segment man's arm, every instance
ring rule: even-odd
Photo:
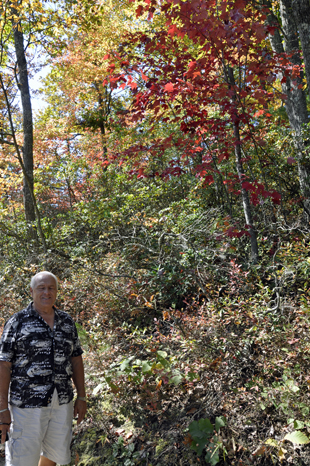
[[[0,361],[0,429],[2,432],[1,439],[1,443],[4,443],[6,439],[6,434],[10,428],[11,419],[10,412],[8,409],[8,398],[9,388],[11,377],[11,369],[12,363],[5,361]],[[2,412],[2,410],[6,410]]]
[[[71,357],[71,361],[73,373],[72,378],[77,391],[77,397],[86,397],[85,389],[84,372],[84,367],[83,363],[82,356],[78,356],[76,357]],[[80,400],[77,398],[75,402],[74,409],[74,418],[78,413],[78,417],[77,424],[78,424],[84,419],[86,412],[87,404],[86,406],[86,401]]]

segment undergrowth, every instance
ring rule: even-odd
[[[105,320],[98,315],[88,330],[80,328],[80,333],[86,352],[89,413],[87,421],[75,431],[72,465],[136,465],[246,464],[253,465],[284,464],[308,465],[310,461],[308,441],[310,430],[309,403],[309,327],[310,299],[308,293],[302,296],[303,304],[287,303],[283,309],[271,310],[265,294],[259,293],[252,297],[226,295],[215,300],[187,301],[182,310],[169,309],[164,311],[161,318],[155,316],[147,327],[126,322],[113,329],[106,326]],[[219,430],[214,428],[220,418],[224,421]]]
[[[161,466],[209,464],[230,465],[310,465],[310,420],[309,411],[310,359],[309,340],[310,312],[308,230],[294,231],[294,238],[288,229],[274,241],[272,250],[262,231],[261,237],[262,257],[259,265],[251,266],[238,254],[237,243],[218,233],[217,213],[213,211],[208,216],[198,215],[198,220],[187,226],[180,220],[183,230],[172,233],[158,222],[134,230],[136,235],[142,231],[143,235],[125,243],[125,234],[116,238],[119,249],[113,248],[103,255],[85,256],[61,254],[55,248],[49,256],[30,257],[17,263],[4,258],[1,263],[1,323],[29,303],[28,284],[33,273],[46,268],[61,278],[57,305],[72,315],[77,323],[85,354],[88,412],[86,420],[74,429],[71,466],[128,466],[132,465]],[[147,249],[141,247],[146,243],[151,246]]]

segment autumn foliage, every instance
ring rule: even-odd
[[[309,464],[308,352],[309,314],[309,149],[307,78],[307,51],[301,39],[302,28],[294,11],[307,6],[303,0],[292,2],[201,0],[148,1],[60,3],[57,7],[39,2],[20,5],[14,14],[19,21],[30,76],[36,72],[35,43],[49,65],[38,93],[45,103],[35,114],[33,136],[33,193],[37,208],[35,219],[25,222],[24,170],[17,153],[24,157],[23,109],[16,97],[20,91],[19,74],[12,38],[14,30],[10,16],[1,15],[0,153],[0,236],[1,324],[29,301],[28,282],[36,270],[49,269],[60,278],[59,306],[75,318],[85,351],[90,412],[86,423],[74,432],[72,465],[98,465],[252,464]]]

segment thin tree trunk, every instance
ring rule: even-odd
[[[108,156],[107,155],[107,149],[105,137],[106,133],[106,130],[104,122],[110,112],[110,109],[109,102],[104,102],[99,86],[96,82],[94,85],[97,91],[98,96],[99,112],[101,119],[99,126],[101,135],[101,137],[103,152],[104,157]],[[105,114],[105,109],[109,113]],[[103,170],[106,171],[107,167]]]
[[[28,184],[24,175],[23,182],[23,196],[26,221],[29,223],[35,221],[35,207],[33,203],[31,192],[33,189],[33,122],[31,100],[29,86],[27,64],[24,47],[24,40],[20,22],[18,18],[18,13],[16,9],[12,8],[12,12],[14,16],[13,23],[14,41],[16,57],[18,69],[18,86],[20,91],[23,117],[23,161],[25,169],[29,182]]]
[[[248,193],[242,186],[245,179],[245,173],[243,168],[242,159],[241,145],[239,126],[239,121],[235,120],[233,124],[234,131],[235,145],[235,155],[236,165],[240,186],[244,213],[247,226],[249,231],[251,243],[251,259],[253,264],[257,264],[259,259],[259,254],[258,250],[257,237],[253,222],[250,203]]]
[[[244,170],[242,161],[241,140],[239,126],[240,120],[239,120],[237,108],[235,108],[235,112],[233,116],[233,129],[235,145],[235,158],[238,177],[240,185],[241,194],[245,219],[248,229],[250,235],[251,249],[251,261],[253,264],[257,264],[259,259],[259,254],[258,247],[256,230],[255,230],[251,211],[251,207],[248,192],[243,187],[243,183],[246,177]],[[226,67],[225,74],[227,82],[232,89],[235,87],[235,81],[232,67]],[[236,102],[236,97],[233,97],[234,102]]]

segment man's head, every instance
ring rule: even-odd
[[[56,288],[58,291],[58,280],[56,276],[52,273],[47,271],[41,271],[43,272],[39,272],[31,278],[30,287],[32,289],[34,289],[36,285],[36,282],[40,279],[42,275],[49,276],[53,278],[56,284]]]
[[[37,311],[51,311],[56,300],[58,286],[58,282],[56,276],[50,272],[44,271],[36,274],[31,280],[30,286],[30,290],[33,301],[34,306]]]

